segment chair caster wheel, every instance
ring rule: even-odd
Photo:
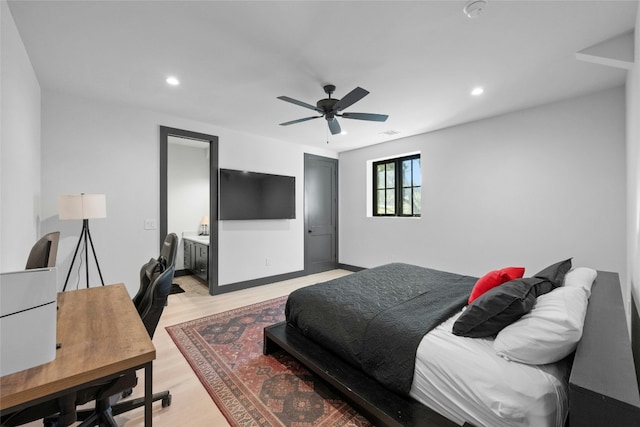
[[[163,408],[167,407],[171,405],[172,397],[170,394],[168,396],[162,399],[161,403]]]

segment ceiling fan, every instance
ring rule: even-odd
[[[367,90],[357,87],[346,95],[341,99],[332,98],[331,96],[336,88],[334,85],[327,84],[323,88],[328,97],[317,101],[316,106],[285,96],[280,96],[276,98],[319,112],[321,115],[307,117],[291,121],[280,123],[281,127],[310,120],[323,117],[327,120],[329,129],[333,135],[340,133],[341,129],[336,117],[342,117],[348,119],[352,119],[385,122],[389,115],[365,113],[350,113],[348,112],[340,113],[345,109],[369,94]]]

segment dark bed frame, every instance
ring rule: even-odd
[[[589,301],[582,338],[576,349],[569,382],[569,400],[570,404],[568,426],[573,427],[610,425],[618,427],[629,426],[640,427],[640,398],[638,383],[625,315],[618,274],[599,271]],[[381,427],[431,426],[446,427],[457,425],[429,408],[410,398],[393,393],[368,376],[301,334],[297,329],[282,322],[265,328],[263,354],[268,354],[282,349],[299,361],[323,380],[335,388],[339,394],[375,425]]]

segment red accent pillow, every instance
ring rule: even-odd
[[[524,274],[525,268],[521,267],[508,267],[501,269],[492,271],[486,274],[477,281],[472,290],[467,304],[470,304],[477,298],[489,290],[495,287],[512,280],[522,278]]]

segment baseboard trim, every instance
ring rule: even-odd
[[[213,295],[217,295],[264,285],[305,276],[304,270],[271,276],[224,285],[218,285],[214,290]]]
[[[303,270],[266,277],[224,285],[219,285],[216,287],[211,295],[218,295],[230,292],[246,289],[269,284],[276,282],[293,279],[306,276],[310,274],[304,270]],[[335,268],[342,269],[349,271],[356,272],[364,269],[364,268],[346,264],[338,263]]]
[[[176,270],[174,273],[174,277],[180,277],[185,276],[193,274],[189,272],[186,270],[182,269],[180,270]]]
[[[366,269],[367,268],[356,266],[354,266],[349,264],[345,264],[339,263],[337,267],[337,268],[342,269],[349,271],[356,272],[361,271]]]

